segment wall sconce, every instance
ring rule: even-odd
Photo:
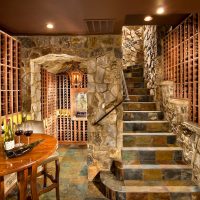
[[[82,81],[82,73],[78,71],[74,71],[70,73],[70,78],[71,86],[74,87],[80,87],[80,85]]]
[[[76,88],[81,86],[83,74],[84,73],[80,71],[79,68],[79,62],[72,62],[72,64],[71,69],[67,72],[69,76],[71,85],[72,88]]]

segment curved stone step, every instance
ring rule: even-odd
[[[120,199],[121,200],[159,200],[163,199],[168,200],[192,200],[196,199],[196,200],[200,199],[200,188],[196,185],[191,182],[190,181],[190,186],[186,181],[186,185],[184,181],[177,181],[178,185],[176,186],[166,185],[164,181],[157,181],[154,186],[153,184],[144,186],[138,185],[127,186],[123,181],[118,181],[114,175],[109,172],[101,172],[100,175],[100,180],[102,184],[102,190],[107,198],[114,200]]]
[[[154,102],[123,102],[123,107],[124,111],[155,111],[156,109],[156,103]]]
[[[153,96],[151,95],[131,95],[129,94],[130,101],[133,102],[152,102],[153,100]]]
[[[158,133],[160,134],[152,133],[133,133],[135,134],[129,133],[123,133],[123,147],[144,147],[167,147],[174,146],[176,143],[176,135],[172,133]]]
[[[123,147],[121,151],[122,155],[122,160],[124,164],[172,164],[177,161],[182,161],[182,157],[183,157],[182,153],[182,149],[179,147]]]
[[[192,167],[188,165],[183,164],[181,165],[174,164],[170,165],[164,164],[166,165],[145,164],[147,165],[140,164],[142,165],[125,165],[120,162],[116,161],[114,161],[112,167],[112,171],[115,176],[120,180],[140,180],[147,181],[174,180],[192,180]]]
[[[130,111],[127,110],[123,112],[123,120],[128,121],[137,120],[135,121],[140,120],[150,121],[157,120],[161,120],[165,117],[164,116],[163,112],[159,111]]]
[[[168,121],[123,121],[123,132],[169,132],[169,127],[170,129],[169,123]]]

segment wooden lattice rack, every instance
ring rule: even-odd
[[[199,62],[200,62],[199,58],[200,54],[199,50],[200,40],[200,14],[191,14],[186,20],[173,30],[165,37],[163,41],[164,75],[165,80],[171,80],[175,82],[176,88],[175,94],[176,98],[186,98],[190,99],[191,105],[191,111],[190,116],[192,121],[198,123],[200,126],[200,69]]]
[[[73,105],[74,107],[73,102],[71,104],[71,86],[69,76],[65,73],[66,74],[61,74],[57,75],[57,133],[58,139],[60,143],[72,143],[85,144],[87,141],[87,119],[82,118],[78,119],[74,119],[71,112]],[[76,87],[77,89],[82,88],[87,88],[87,74],[84,74],[82,80],[81,86],[78,88]]]
[[[20,55],[20,44],[16,39],[1,31],[0,32],[0,64],[1,68],[0,73],[0,97],[1,101],[0,108],[1,111],[0,116],[0,121],[6,118],[4,116],[8,116],[16,123],[20,122],[19,121],[18,117],[22,107],[21,94],[21,87],[20,68],[21,64]]]
[[[56,75],[51,73],[44,69],[41,69],[41,95],[42,113],[42,117],[45,123],[45,133],[47,134],[56,136]]]

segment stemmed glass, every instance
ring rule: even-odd
[[[23,131],[21,127],[20,126],[16,126],[15,124],[15,134],[18,138],[18,143],[14,146],[18,147],[23,146],[23,143],[20,142],[21,137],[20,139],[20,137],[23,133]]]
[[[31,139],[29,139],[33,132],[33,131],[29,125],[25,125],[24,130],[24,134],[27,138],[28,140],[28,144],[31,142],[29,140]]]

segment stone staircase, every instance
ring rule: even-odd
[[[156,104],[153,100],[153,96],[149,95],[149,91],[146,87],[143,76],[143,68],[139,66],[132,66],[127,69],[125,74],[127,85],[131,101],[123,103],[124,113],[123,118],[124,122],[123,129],[123,138],[122,161],[114,161],[110,172],[101,172],[99,175],[99,188],[108,199],[116,200],[196,200],[200,200],[200,188],[192,182],[192,168],[184,163],[183,158],[182,149],[176,145],[176,136],[170,132],[170,126],[168,122],[163,119],[163,112],[156,110]]]

